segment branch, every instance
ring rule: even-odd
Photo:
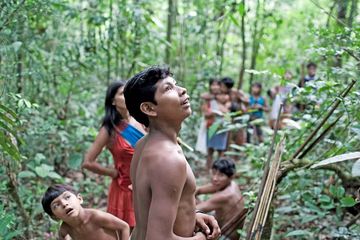
[[[318,4],[316,1],[312,0],[310,0],[313,4],[325,12],[328,16],[333,18],[339,23],[345,27],[347,27],[346,23],[345,23],[341,20],[339,19],[330,12],[329,12]]]

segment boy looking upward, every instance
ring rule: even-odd
[[[83,200],[80,194],[77,194],[73,188],[67,185],[55,184],[57,185],[50,186],[45,193],[42,200],[42,205],[45,212],[55,220],[63,220],[59,232],[59,240],[66,240],[70,238],[76,240],[127,240],[129,237],[129,227],[127,223],[108,213],[99,210],[83,208],[81,205]]]
[[[157,240],[161,239],[172,240],[190,239],[194,240],[207,239],[214,239],[221,233],[216,221],[213,217],[195,212],[195,193],[196,187],[194,175],[177,141],[177,137],[184,119],[188,117],[191,113],[189,97],[185,88],[178,86],[168,68],[152,67],[137,74],[129,80],[125,87],[124,93],[127,108],[130,114],[139,122],[149,128],[149,133],[137,143],[131,165],[130,173],[133,186],[133,194],[135,214],[137,224],[132,234],[132,240]],[[200,226],[205,233],[197,232],[196,226]],[[208,225],[210,225],[211,233]]]

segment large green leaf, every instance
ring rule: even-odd
[[[348,153],[339,155],[323,160],[318,163],[311,166],[311,168],[316,168],[318,167],[327,165],[335,163],[349,160],[360,159],[360,152],[351,152],[353,153]]]
[[[284,236],[287,237],[303,236],[308,235],[306,236],[311,236],[312,234],[312,233],[306,230],[295,230],[290,232],[289,232]]]

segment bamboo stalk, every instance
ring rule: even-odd
[[[352,80],[352,82],[347,86],[346,90],[339,95],[339,97],[334,103],[333,107],[332,107],[324,118],[317,126],[312,133],[308,136],[304,142],[298,149],[291,158],[290,160],[291,162],[297,157],[310,141],[314,138],[316,134],[329,118],[333,113],[339,105],[342,99],[347,96],[347,95],[356,82],[356,80]]]
[[[276,126],[274,132],[271,145],[269,151],[267,161],[265,164],[264,172],[263,175],[258,194],[256,203],[254,209],[254,213],[251,220],[247,234],[247,239],[250,239],[256,217],[259,207],[266,181],[269,172],[270,164],[270,160],[272,155],[275,142],[277,134],[279,127],[280,118],[283,106],[281,103],[278,113],[276,122]]]
[[[266,219],[270,205],[273,194],[275,190],[276,182],[276,176],[279,169],[282,154],[284,146],[284,139],[283,137],[277,145],[273,162],[272,162],[268,177],[265,185],[264,192],[260,199],[259,209],[255,218],[254,225],[252,226],[252,230],[250,239],[260,239]]]

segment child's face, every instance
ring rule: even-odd
[[[230,184],[232,179],[225,174],[216,169],[212,169],[212,184],[218,188],[220,190],[224,188]]]
[[[216,100],[223,104],[225,104],[228,100],[229,102],[229,95],[227,94],[221,93],[216,95]]]
[[[261,87],[260,89],[257,85],[255,85],[251,87],[252,94],[255,95],[259,95],[261,91]]]
[[[308,75],[310,76],[314,76],[316,73],[316,67],[312,66],[311,66],[307,69],[308,71]]]
[[[221,81],[219,85],[220,87],[220,92],[223,93],[229,93],[230,91],[230,89],[222,82]]]
[[[213,94],[218,94],[220,91],[220,86],[218,82],[214,81],[210,86],[210,93]]]
[[[81,204],[83,201],[82,197],[78,194],[77,196],[71,192],[67,191],[65,191],[60,195],[52,201],[50,206],[53,214],[56,218],[65,221],[67,220],[78,216],[82,207],[81,208]]]

